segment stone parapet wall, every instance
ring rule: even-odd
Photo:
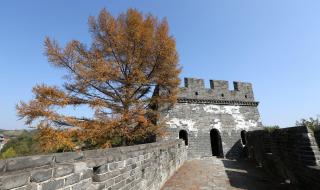
[[[284,181],[292,183],[304,189],[320,189],[320,165],[319,167],[320,159],[319,147],[316,142],[313,131],[312,131],[306,127],[294,127],[290,128],[276,129],[272,131],[263,130],[249,131],[246,136],[247,140],[248,157],[269,172],[278,179],[282,179]]]
[[[0,160],[0,190],[6,190],[10,189],[19,190],[45,190],[62,189],[69,190],[92,189],[104,189],[113,190],[120,189],[127,190],[131,189],[136,190],[158,190],[165,182],[184,162],[187,158],[186,148],[182,140],[174,140],[133,146],[105,149],[92,150],[77,152],[55,153],[57,154],[21,157],[4,160]]]
[[[229,85],[228,81],[218,80],[210,80],[210,88],[206,88],[203,79],[189,78],[184,78],[184,86],[179,89],[178,99],[183,99],[206,100],[208,101],[213,100],[217,101],[220,100],[226,100],[225,104],[231,104],[236,103],[239,101],[246,103],[253,102],[256,104],[258,103],[254,101],[254,95],[251,83],[243,82],[233,82],[233,90],[229,90]],[[228,102],[230,101],[236,101],[234,102]]]

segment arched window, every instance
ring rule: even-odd
[[[188,134],[186,130],[180,130],[179,135],[179,139],[183,139],[185,141],[185,145],[188,146]]]
[[[243,145],[246,145],[247,141],[246,140],[246,132],[247,131],[243,130],[241,132],[241,141]]]

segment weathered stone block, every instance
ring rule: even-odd
[[[70,187],[65,187],[67,188],[63,188],[60,190],[72,190],[72,188]]]
[[[91,168],[98,167],[102,165],[106,164],[110,161],[108,161],[108,157],[106,158],[98,158],[86,160],[85,161],[87,165],[87,167]]]
[[[38,186],[40,186],[36,183],[30,183],[26,185],[18,188],[12,189],[13,190],[38,190]]]
[[[6,161],[7,160],[0,160],[0,173],[1,173],[5,171]]]
[[[71,162],[78,160],[81,160],[83,157],[83,153],[81,152],[67,152],[63,153],[56,153],[54,154],[55,158],[55,161],[56,163]]]
[[[30,180],[32,182],[42,182],[50,179],[53,175],[53,169],[51,168],[47,169],[38,169],[31,171],[31,175]]]
[[[53,175],[55,178],[63,176],[65,176],[72,173],[74,170],[74,166],[71,164],[63,164],[55,166],[54,170]]]
[[[53,161],[53,155],[41,155],[37,156],[30,156],[7,159],[7,162],[6,171],[10,171],[21,170],[28,168],[33,168],[42,166],[47,165],[51,165]]]
[[[114,178],[116,184],[123,180],[124,180],[124,179],[123,175],[120,175]]]
[[[15,188],[20,187],[26,185],[29,181],[30,175],[27,173],[19,173],[15,174],[6,176],[0,176],[0,189],[2,190],[6,190]]]
[[[65,185],[63,186],[68,186],[79,182],[80,180],[80,174],[78,173],[74,174],[72,174],[72,175],[65,178]]]
[[[122,181],[110,187],[109,188],[108,190],[118,190],[125,186],[125,181]]]
[[[115,180],[114,179],[110,179],[105,182],[105,187],[108,188],[115,184]]]
[[[92,182],[88,188],[90,190],[100,190],[105,189],[105,185],[103,183],[99,182],[100,183]],[[81,186],[77,184],[78,185],[73,186],[73,188],[74,190],[77,189],[78,186]]]
[[[83,151],[84,158],[87,159],[95,158],[104,157],[106,156],[106,152],[107,150],[102,149],[98,149],[96,150],[91,150]]]
[[[84,180],[78,183],[73,186],[72,185],[72,190],[92,190],[96,189],[95,186],[92,185],[92,181],[91,179],[88,179]],[[100,188],[97,189],[101,189],[104,187],[102,186],[100,186]]]
[[[116,162],[110,163],[109,162],[108,167],[110,171],[122,168],[124,167],[124,162],[122,161],[118,162]]]
[[[132,158],[125,160],[125,166],[127,166],[137,162],[138,160],[138,158],[136,157],[134,158]]]
[[[126,184],[129,184],[136,179],[135,178],[134,176],[130,176],[130,177],[126,179]]]
[[[81,173],[81,180],[92,178],[93,174],[93,170],[92,169],[88,169],[86,170]]]
[[[34,187],[28,185],[26,185],[24,186],[12,189],[13,190],[38,190],[36,189],[38,188]]]
[[[80,173],[84,171],[88,170],[88,167],[86,162],[77,162],[73,164],[74,166],[74,172],[76,173]]]
[[[93,181],[96,182],[100,182],[105,181],[109,179],[113,178],[119,175],[120,175],[120,171],[118,170],[114,170],[116,171],[107,172],[109,173],[99,174],[94,174],[93,177]]]
[[[64,179],[60,179],[58,180],[54,180],[46,182],[41,184],[41,190],[55,190],[63,187],[64,183]]]
[[[112,179],[110,179],[110,180],[102,182],[92,182],[89,187],[90,190],[96,190],[105,189],[109,187],[111,183],[112,186],[114,184],[114,180]]]

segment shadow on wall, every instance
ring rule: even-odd
[[[226,156],[225,157],[229,159],[233,159],[240,160],[238,159],[244,158],[245,153],[245,149],[242,145],[241,140],[238,140],[230,149],[226,154]]]
[[[279,181],[275,177],[271,176],[262,170],[262,168],[257,167],[252,163],[251,163],[246,160],[237,161],[235,160],[222,160],[223,164],[225,168],[225,171],[229,180],[230,185],[233,187],[241,189],[254,190],[288,190],[295,189],[291,186],[293,185],[283,183]]]
[[[277,129],[273,131],[260,130],[248,132],[247,137],[247,143],[249,151],[249,155],[248,158],[253,161],[271,175],[284,182],[286,181],[301,189],[320,189],[320,168],[316,157],[320,155],[319,150],[312,131],[305,127],[293,127],[289,128]]]
[[[246,147],[247,142],[246,135],[247,132],[244,130],[243,129],[240,133],[241,140],[240,138],[229,150],[226,154],[226,158],[231,159],[241,160],[247,158],[248,154],[247,145]]]

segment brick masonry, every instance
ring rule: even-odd
[[[262,125],[260,121],[260,116],[257,108],[258,104],[254,99],[252,87],[251,83],[238,82],[234,82],[234,90],[229,90],[228,82],[224,81],[210,80],[210,88],[205,88],[203,79],[185,78],[185,86],[181,88],[178,97],[178,103],[172,107],[164,109],[163,116],[168,127],[168,134],[167,139],[174,139],[179,138],[179,134],[181,130],[185,130],[188,135],[188,159],[212,156],[212,146],[210,133],[212,129],[216,129],[220,133],[221,145],[220,156],[231,158],[236,158],[240,157],[243,146],[241,139],[241,131],[248,131],[260,129]]]
[[[158,190],[165,182],[184,162],[187,158],[186,148],[182,140],[169,141],[124,147],[105,149],[92,150],[77,152],[55,153],[57,154],[21,157],[4,160],[0,160],[0,190],[52,190],[56,189],[71,190],[79,190],[83,189],[90,190],[101,189],[116,190],[120,189],[125,190]]]
[[[293,127],[289,128],[284,128],[271,131],[263,130],[252,131],[247,133],[247,145],[249,158],[269,172],[278,179],[281,179],[285,182],[289,182],[297,186],[297,188],[315,190],[320,188],[320,158],[319,147],[316,141],[315,133],[306,127]]]

